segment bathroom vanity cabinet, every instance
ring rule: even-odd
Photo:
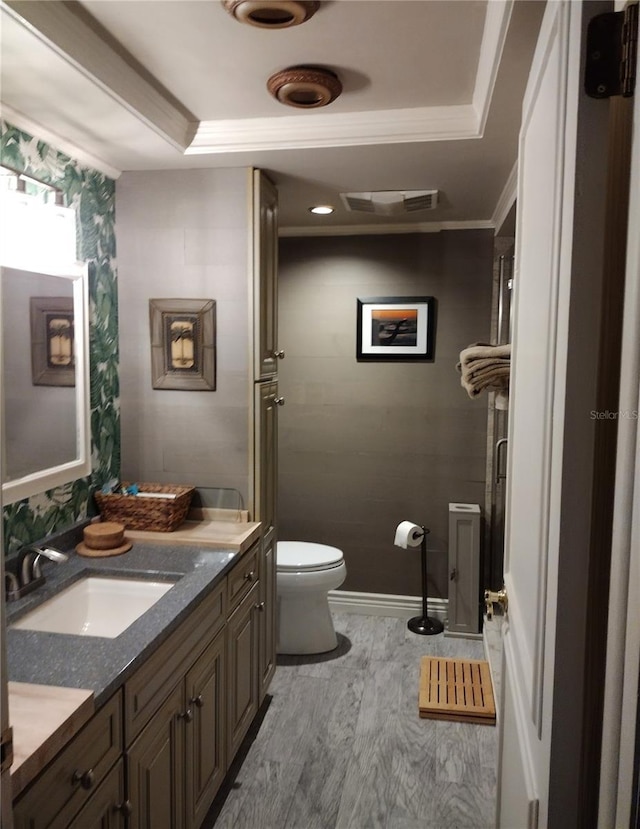
[[[275,665],[274,609],[271,592],[274,570],[273,548],[261,539],[243,555],[219,583],[133,673],[120,688],[46,768],[14,804],[15,829],[83,829],[123,827],[141,829],[196,829],[200,826],[256,714]]]

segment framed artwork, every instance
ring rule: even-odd
[[[150,315],[152,382],[152,388],[191,391],[214,391],[216,387],[216,350],[215,346],[216,320],[215,314],[216,304],[214,300],[168,299],[149,299]]]
[[[434,349],[434,308],[435,302],[433,297],[369,297],[357,299],[357,361],[428,361],[433,359]]]
[[[34,385],[67,386],[75,386],[74,329],[73,297],[30,297],[30,304],[32,381]]]

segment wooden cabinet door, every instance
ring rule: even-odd
[[[225,695],[225,636],[223,631],[214,640],[186,675],[186,686],[187,704],[193,718],[185,727],[186,747],[186,801],[187,829],[199,829],[211,803],[224,778],[226,770],[225,719],[224,715]]]
[[[259,691],[258,704],[262,703],[276,668],[276,535],[273,527],[264,537],[262,541],[262,553],[260,571],[260,611],[258,615],[259,635]]]
[[[227,622],[227,664],[228,668],[227,725],[227,763],[231,763],[258,709],[258,663],[257,608],[259,597],[260,582],[257,582]]]
[[[70,824],[63,824],[70,829],[125,829],[129,805],[125,800],[124,764],[121,759],[107,776],[90,799]]]
[[[278,242],[278,199],[277,190],[261,171],[255,170],[253,174],[253,197],[254,203],[253,224],[254,312],[254,379],[261,380],[275,376],[277,372],[277,280]]]
[[[134,743],[128,753],[129,765],[129,797],[132,807],[129,829],[183,829],[185,825],[184,797],[185,757],[184,739],[185,725],[184,684],[182,680],[170,694],[164,703]]]
[[[255,395],[255,423],[254,446],[254,520],[262,522],[263,530],[265,534],[277,526],[277,492],[278,410],[279,406],[278,387],[276,382],[256,384]]]

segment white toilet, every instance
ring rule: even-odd
[[[337,639],[328,603],[328,591],[339,587],[346,579],[346,569],[342,551],[337,548],[312,542],[278,541],[276,552],[278,623],[278,637],[277,652],[283,654],[311,654],[327,652],[337,647]]]

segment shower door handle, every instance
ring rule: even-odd
[[[507,446],[508,442],[508,438],[502,438],[496,442],[494,450],[494,458],[495,480],[496,484],[507,477],[506,471],[501,471],[502,448]]]

